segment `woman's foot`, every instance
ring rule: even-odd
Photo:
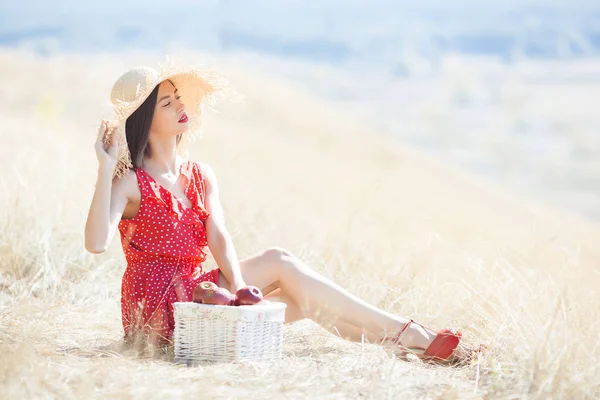
[[[436,333],[411,320],[393,337],[384,339],[382,344],[387,345],[391,344],[405,357],[409,354],[414,354],[421,359],[425,361],[430,361],[438,363],[462,363],[469,362],[476,353],[484,350],[483,345],[476,349],[465,346],[460,343],[463,334],[458,330],[443,329]]]
[[[414,350],[423,350],[427,349],[436,337],[436,333],[416,323],[413,320],[409,320],[393,338],[387,338],[395,343],[399,344],[401,339],[402,347]]]

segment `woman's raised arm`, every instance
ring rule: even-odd
[[[107,122],[103,120],[100,127],[95,147],[99,163],[97,182],[88,215],[85,228],[85,247],[89,252],[97,254],[105,251],[111,241],[128,201],[126,190],[128,176],[113,179],[113,172],[117,162],[117,141],[115,135],[111,134],[107,144],[104,139],[108,129]]]

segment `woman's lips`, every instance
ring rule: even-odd
[[[187,115],[184,114],[180,119],[178,122],[181,123],[186,123],[188,122],[188,118]]]

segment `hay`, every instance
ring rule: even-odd
[[[376,345],[345,342],[306,320],[285,327],[284,360],[271,364],[228,364],[187,368],[169,363],[169,351],[142,352],[122,346],[119,302],[124,259],[116,239],[103,255],[93,256],[83,250],[83,228],[98,171],[93,149],[97,122],[111,113],[102,105],[116,75],[135,60],[115,56],[71,55],[41,59],[8,51],[0,54],[4,98],[0,98],[0,132],[2,139],[0,173],[0,319],[0,393],[12,398],[51,397],[61,398],[202,397],[238,398],[259,393],[268,398],[386,398],[393,397],[454,398],[511,397],[592,398],[600,395],[599,298],[600,228],[585,221],[504,195],[475,180],[408,149],[399,148],[311,96],[271,80],[230,67],[226,74],[247,99],[246,105],[229,105],[219,115],[207,114],[204,139],[190,148],[191,157],[211,164],[221,184],[221,197],[238,254],[241,258],[274,245],[286,247],[316,269],[372,303],[434,327],[461,326],[468,342],[485,341],[492,350],[475,365],[464,368],[447,368],[400,361]],[[151,55],[138,55],[134,62],[156,61]]]

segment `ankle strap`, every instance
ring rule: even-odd
[[[404,333],[408,328],[410,324],[414,323],[414,320],[410,319],[412,320],[409,320],[396,336],[397,337],[393,340],[396,344],[400,344],[401,342],[401,338]]]

